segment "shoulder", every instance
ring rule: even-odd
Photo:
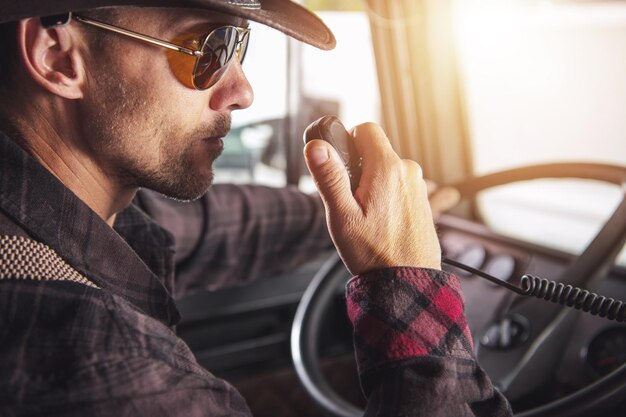
[[[12,219],[5,214],[1,209],[0,212],[0,235],[8,235],[17,236],[28,237],[28,233]]]
[[[50,281],[12,278],[0,280],[0,351],[3,357],[19,347],[23,354],[35,349],[39,353],[43,344],[51,352],[59,353],[64,356],[73,354],[84,349],[91,349],[98,345],[97,352],[106,349],[107,345],[101,345],[101,338],[106,332],[108,343],[118,343],[123,347],[125,341],[118,339],[116,326],[112,328],[111,297],[102,290],[79,283],[68,281]]]
[[[128,357],[133,355],[148,356],[158,356],[162,350],[169,356],[193,357],[188,349],[171,328],[140,310],[125,299],[106,290],[68,281],[40,281],[11,279],[0,281],[0,354],[5,361],[11,355],[23,354],[32,355],[34,363],[52,358],[70,361],[74,364],[87,363],[114,356]]]

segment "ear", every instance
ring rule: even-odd
[[[76,37],[76,32],[71,30],[67,25],[49,28],[43,28],[39,18],[33,18],[20,21],[18,27],[18,44],[23,65],[26,72],[36,83],[51,93],[69,99],[77,99],[83,96],[82,86],[85,78],[84,64]]]

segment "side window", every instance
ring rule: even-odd
[[[302,134],[306,126],[315,119],[327,114],[337,114],[348,127],[367,121],[380,121],[380,101],[368,19],[361,1],[307,1],[307,7],[314,9],[337,36],[337,47],[331,51],[323,51],[290,39],[280,32],[252,23],[250,46],[244,64],[244,70],[255,92],[255,101],[249,109],[234,112],[231,132],[225,139],[225,151],[216,164],[216,182],[244,183],[283,186],[289,183],[298,184],[304,191],[313,192],[315,188],[302,159]]]
[[[337,47],[331,51],[320,51],[313,48],[304,48],[302,52],[302,93],[310,102],[324,103],[325,111],[309,111],[309,122],[325,114],[333,113],[339,116],[348,129],[358,124],[369,121],[380,122],[380,98],[375,61],[373,53],[370,26],[367,14],[361,1],[353,2],[338,1],[332,2],[311,2],[309,3],[332,3],[318,6],[325,6],[326,10],[318,10],[319,14],[331,29],[337,38]],[[314,185],[309,175],[305,173],[300,181],[301,190],[310,191],[314,189]]]
[[[252,183],[277,186],[286,185],[284,142],[284,125],[288,116],[288,42],[287,37],[281,33],[251,21],[251,34],[249,47],[243,66],[245,73],[255,93],[255,98],[251,108],[233,112],[231,133],[224,139],[224,152],[215,164],[215,183]]]

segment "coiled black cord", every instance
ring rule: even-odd
[[[443,258],[442,262],[467,271],[473,274],[486,279],[497,285],[502,286],[518,294],[528,296],[532,296],[586,312],[601,317],[620,322],[626,321],[626,303],[622,301],[599,295],[586,290],[561,283],[528,275],[524,275],[521,279],[521,288],[492,276],[482,271],[459,262],[448,258]]]
[[[527,296],[532,296],[583,311],[588,313],[619,322],[626,322],[626,303],[590,292],[590,291],[546,279],[543,279],[529,275],[524,275],[521,279],[521,285]]]

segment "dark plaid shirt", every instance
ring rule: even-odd
[[[269,277],[295,268],[323,251],[332,248],[332,243],[327,231],[323,206],[318,197],[302,193],[296,187],[274,188],[258,186],[215,184],[202,199],[191,203],[180,202],[147,190],[140,190],[135,203],[175,236],[176,297],[196,288],[207,288],[212,289],[241,284],[263,277]]]
[[[0,235],[25,236],[48,245],[99,288],[72,282],[39,281],[26,278],[0,280],[0,416],[50,416],[249,416],[245,401],[233,387],[199,366],[186,344],[175,335],[174,326],[180,318],[172,296],[195,287],[218,287],[230,279],[240,282],[291,266],[329,243],[318,200],[291,189],[274,190],[251,187],[216,187],[203,201],[181,212],[148,193],[140,196],[140,204],[179,229],[173,232],[191,237],[180,242],[179,276],[175,282],[173,236],[151,220],[143,211],[133,205],[119,215],[114,228],[110,228],[59,181],[0,132]],[[355,326],[355,343],[363,387],[369,398],[368,416],[418,416],[507,415],[511,413],[504,399],[497,393],[473,359],[471,341],[465,322],[462,299],[456,278],[441,272],[407,267],[372,272],[352,279],[347,289],[349,312]]]

